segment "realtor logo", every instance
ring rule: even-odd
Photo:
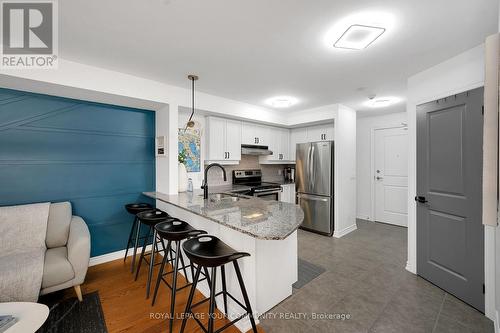
[[[0,68],[56,68],[57,64],[57,18],[56,3],[53,1],[35,1],[27,2],[2,0],[1,3],[2,30],[1,35],[1,41],[2,48],[1,53],[2,59]]]

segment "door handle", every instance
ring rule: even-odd
[[[379,176],[378,176],[377,175],[376,180],[381,180],[384,178]]]
[[[423,196],[415,196],[415,201],[421,203],[426,203],[429,201]]]

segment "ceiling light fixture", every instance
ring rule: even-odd
[[[384,97],[374,98],[375,97],[371,98],[366,102],[365,101],[364,105],[373,108],[378,108],[387,107],[397,103],[401,101],[401,99],[396,97]]]
[[[385,32],[385,28],[370,26],[354,24],[349,27],[340,37],[334,44],[334,47],[339,48],[358,50],[364,49],[374,42],[378,38]]]
[[[346,16],[336,19],[336,22],[327,30],[325,34],[321,37],[325,46],[329,49],[338,52],[342,52],[342,50],[361,50],[374,43],[375,39],[377,45],[383,41],[387,41],[389,36],[397,31],[398,25],[398,21],[393,13],[384,11],[363,11],[361,12],[354,12]],[[383,34],[383,38],[379,38]]]
[[[296,104],[298,101],[296,98],[288,96],[276,96],[278,97],[274,97],[267,100],[266,103],[267,104],[275,108],[287,108],[292,106]]]

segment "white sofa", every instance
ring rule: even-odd
[[[71,203],[67,202],[51,203],[49,210],[49,215],[47,228],[46,241],[47,250],[45,254],[44,270],[41,289],[41,295],[67,288],[74,287],[79,300],[82,300],[80,286],[84,281],[88,269],[90,254],[90,234],[87,226],[83,219],[77,216],[72,216],[72,210]]]

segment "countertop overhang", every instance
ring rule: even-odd
[[[283,202],[273,201],[268,201],[253,197],[241,196],[241,200],[235,201],[224,200],[214,202],[203,198],[203,191],[196,191],[194,192],[185,192],[172,195],[166,194],[159,192],[142,192],[146,196],[170,204],[200,216],[227,227],[243,233],[258,239],[267,240],[281,240],[286,238],[298,229],[303,220],[304,216],[302,209],[297,205]]]

